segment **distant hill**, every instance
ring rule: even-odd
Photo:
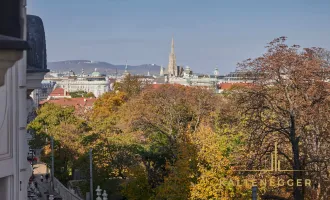
[[[89,74],[95,71],[95,67],[100,73],[109,74],[115,74],[117,69],[118,74],[122,74],[123,73],[125,69],[125,65],[116,65],[105,62],[94,61],[88,60],[68,60],[66,61],[48,62],[48,69],[52,70],[53,71],[59,71],[64,72],[72,70],[77,74],[80,74],[83,68],[85,74]],[[160,67],[159,65],[151,64],[141,64],[143,65],[133,66],[128,65],[128,71],[132,74],[146,75],[149,71],[151,75],[158,75],[160,71]]]

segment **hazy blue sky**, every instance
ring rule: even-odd
[[[261,55],[264,51],[264,45],[276,37],[287,36],[290,44],[299,44],[304,47],[318,46],[330,49],[330,0],[188,0],[28,0],[28,13],[40,16],[43,20],[45,26],[48,52],[48,61],[54,61],[74,59],[84,59],[109,62],[113,64],[124,64],[126,59],[130,65],[149,63],[162,64],[167,67],[172,34],[175,40],[175,47],[178,65],[188,65],[195,71],[211,72],[217,65],[222,74],[234,70],[238,61]]]

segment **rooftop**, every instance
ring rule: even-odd
[[[69,96],[70,95],[67,91],[65,95],[65,90],[62,88],[57,88],[53,90],[49,96]]]
[[[40,105],[42,105],[46,103],[52,103],[63,106],[74,106],[75,108],[82,107],[92,107],[94,103],[96,100],[96,98],[85,98],[82,97],[78,98],[70,98],[54,99],[42,101],[41,100]]]
[[[247,86],[251,86],[251,83],[221,83],[217,86],[219,86],[219,89],[225,90],[229,90],[233,88],[231,87],[238,86],[243,86],[243,87]]]

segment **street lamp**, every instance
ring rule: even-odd
[[[92,166],[93,162],[92,157],[92,150],[91,148],[89,152],[90,166],[90,196],[91,200],[93,200],[93,170]]]
[[[51,179],[49,187],[49,194],[53,193],[54,189],[54,140],[52,135],[51,138],[51,142],[50,140],[51,148],[51,177],[50,177]],[[46,135],[48,135],[48,129],[46,128],[45,127]],[[46,173],[48,173],[48,169],[46,171]],[[48,168],[48,167],[46,164],[47,168]]]
[[[51,162],[52,160],[51,169],[51,190],[53,193],[54,189],[54,140],[52,135],[51,138],[51,160],[52,158]]]

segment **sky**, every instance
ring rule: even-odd
[[[211,73],[218,66],[220,74],[224,74],[235,70],[237,63],[249,58],[254,58],[262,55],[265,51],[265,46],[275,38],[282,36],[288,36],[288,44],[298,44],[304,47],[322,47],[330,50],[330,0],[213,0],[27,0],[27,12],[41,17],[45,26],[48,61],[56,61],[82,59],[108,62],[112,64],[125,64],[127,59],[128,65],[157,64],[167,67],[172,36],[174,39],[177,64],[181,66],[188,66],[197,72]]]

